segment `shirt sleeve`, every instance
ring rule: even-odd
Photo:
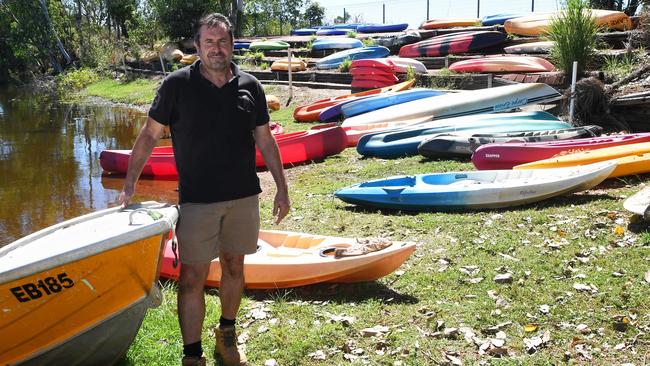
[[[257,116],[256,125],[259,126],[269,123],[270,119],[265,93],[261,83],[258,81],[256,82],[258,91],[256,107],[257,107]]]
[[[148,112],[149,117],[164,125],[170,125],[172,119],[175,103],[175,97],[176,91],[169,78],[166,78],[158,89],[155,97]]]

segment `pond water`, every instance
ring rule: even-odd
[[[105,149],[130,149],[140,128],[146,119],[146,113],[133,108],[109,106],[65,104],[58,103],[45,95],[36,95],[30,91],[11,89],[0,89],[0,234],[0,247],[38,230],[80,215],[115,205],[123,183],[123,176],[103,176],[99,161],[99,153]],[[173,203],[177,202],[177,181],[143,180],[139,181],[133,201],[155,200]],[[170,145],[170,140],[161,140],[161,145]]]

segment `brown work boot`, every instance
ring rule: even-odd
[[[206,365],[206,361],[205,357],[194,357],[184,356],[182,360],[182,366],[204,366]]]
[[[234,327],[224,327],[226,328],[217,327],[215,331],[216,345],[215,352],[220,355],[226,366],[237,366],[246,365],[246,357],[243,351],[239,350],[237,346],[237,336]]]

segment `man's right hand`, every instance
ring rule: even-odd
[[[132,187],[128,187],[125,185],[118,198],[118,205],[122,207],[122,208],[126,208],[130,202],[131,199],[134,193],[134,188]]]

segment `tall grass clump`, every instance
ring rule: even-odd
[[[350,58],[346,58],[339,66],[339,71],[342,72],[348,72],[351,66],[352,61]]]
[[[594,58],[597,41],[596,36],[599,30],[586,0],[566,0],[565,8],[561,11],[559,16],[552,20],[548,34],[548,39],[555,42],[554,46],[551,50],[551,57],[557,67],[562,70],[567,74],[571,72],[574,60],[578,62],[578,73],[582,74],[586,67]]]

